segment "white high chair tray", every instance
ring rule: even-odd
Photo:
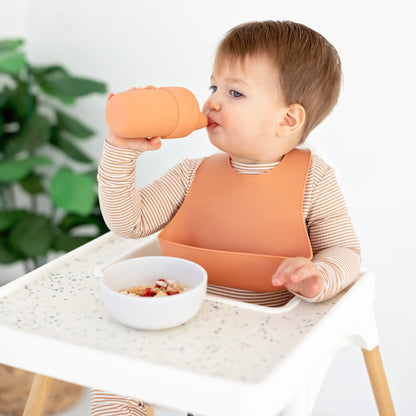
[[[258,310],[235,303],[207,297],[196,317],[179,327],[160,331],[140,331],[123,326],[109,316],[101,296],[99,278],[93,273],[110,260],[115,261],[135,255],[159,255],[157,239],[153,236],[140,240],[127,240],[109,233],[0,288],[0,362],[9,365],[82,385],[140,398],[144,400],[180,410],[209,415],[274,415],[291,400],[307,368],[318,364],[307,352],[330,353],[340,345],[330,343],[322,349],[322,337],[330,337],[342,327],[346,338],[351,334],[340,319],[351,320],[351,326],[359,319],[359,313],[340,315],[343,309],[357,303],[358,297],[365,297],[371,302],[373,291],[372,277],[366,274],[353,287],[327,302],[312,304],[302,301],[292,309],[277,314],[263,309]]]

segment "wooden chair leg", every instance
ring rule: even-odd
[[[42,416],[46,407],[46,403],[52,383],[53,379],[47,376],[35,374],[32,384],[28,399],[26,403],[24,411],[23,416]]]
[[[146,415],[149,416],[154,416],[154,409],[148,406],[145,406],[146,410]]]
[[[377,347],[370,351],[362,349],[363,354],[376,402],[378,410],[380,416],[395,416],[395,412],[390,392],[381,358],[381,357],[378,345]]]

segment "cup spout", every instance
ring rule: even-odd
[[[207,116],[200,112],[199,115],[199,119],[197,124],[196,129],[200,129],[207,126],[208,123]]]

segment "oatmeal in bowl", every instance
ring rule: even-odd
[[[174,257],[160,256],[149,256],[125,260],[110,266],[101,272],[100,281],[104,301],[110,315],[120,323],[134,328],[152,330],[169,328],[180,325],[191,319],[198,313],[205,295],[207,286],[207,273],[202,267],[191,261]]]

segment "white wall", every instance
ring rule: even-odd
[[[414,13],[408,0],[335,2],[330,0],[266,1],[238,0],[234,1],[214,0],[203,2],[188,0],[162,1],[120,0],[116,2],[77,0],[64,2],[48,0],[20,1],[2,0],[0,12],[0,36],[26,34],[29,57],[37,64],[62,63],[76,74],[108,81],[111,91],[116,92],[133,86],[158,85],[178,85],[190,88],[202,104],[208,95],[210,68],[216,44],[226,30],[241,22],[260,19],[289,19],[309,25],[329,39],[340,52],[344,70],[344,85],[339,103],[333,113],[310,137],[310,142],[319,146],[337,169],[353,219],[363,246],[365,266],[375,273],[377,281],[376,311],[379,324],[381,349],[398,415],[411,415],[416,408],[414,375],[416,367],[412,352],[415,341],[415,322],[413,308],[416,290],[416,275],[412,260],[415,247],[416,220],[413,213],[416,205],[413,163],[415,148],[415,45]],[[328,375],[317,406],[316,415],[377,415],[372,399],[362,360],[355,349],[345,349],[338,354]],[[200,156],[212,150],[205,133],[201,131],[186,139],[164,142],[162,150],[144,155],[139,170],[138,185],[150,181],[185,156]],[[73,112],[89,122],[100,134],[87,146],[98,159],[106,129],[103,116],[106,96],[96,96],[82,100]]]

